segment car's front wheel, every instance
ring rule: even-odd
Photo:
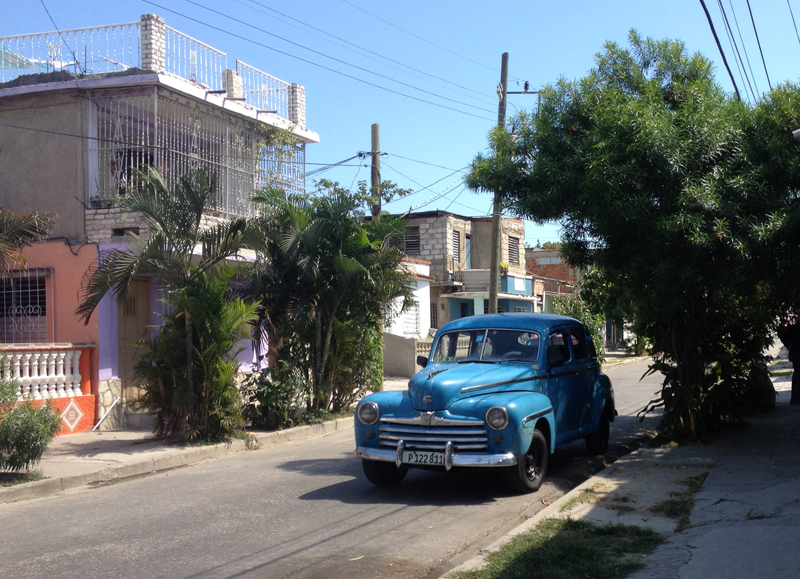
[[[396,486],[403,480],[407,473],[409,467],[405,466],[397,467],[395,463],[362,459],[362,465],[365,476],[373,485],[381,487]]]
[[[545,436],[538,429],[533,432],[531,444],[526,454],[520,457],[516,465],[505,469],[506,481],[513,490],[522,493],[536,492],[541,486],[545,477],[549,458],[549,450]]]

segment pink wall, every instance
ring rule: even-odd
[[[98,377],[98,358],[97,354],[98,334],[98,315],[95,311],[87,325],[74,313],[80,301],[82,280],[87,269],[97,262],[97,246],[93,244],[78,245],[74,243],[71,248],[62,240],[35,244],[23,250],[29,268],[49,268],[53,271],[48,287],[52,288],[53,306],[47,316],[52,315],[55,326],[55,342],[88,343],[94,344],[96,348],[83,352],[90,355],[90,378],[94,395]],[[82,383],[82,389],[85,394],[89,394],[86,387]],[[83,358],[80,366],[83,373],[85,367]]]

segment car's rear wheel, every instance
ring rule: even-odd
[[[520,457],[516,465],[505,469],[505,477],[508,484],[514,491],[522,493],[536,492],[541,486],[545,477],[549,458],[549,450],[545,436],[537,428],[533,434],[530,446],[526,454]]]
[[[395,463],[362,459],[362,465],[365,476],[373,485],[381,487],[396,486],[403,480],[407,473],[409,467],[405,466],[397,467]]]
[[[606,453],[609,444],[610,434],[610,422],[608,413],[604,410],[599,422],[597,430],[585,437],[586,447],[590,455],[602,455]]]

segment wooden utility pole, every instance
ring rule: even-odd
[[[380,222],[381,204],[381,189],[380,166],[380,141],[379,124],[371,124],[371,194],[372,200],[371,213],[373,221]]]
[[[501,228],[501,197],[503,193],[499,190],[494,191],[491,251],[489,289],[489,300],[488,309],[489,313],[496,313],[498,309],[498,292],[500,281],[501,243],[502,239]],[[501,68],[501,80],[497,90],[499,99],[498,114],[498,127],[505,127],[507,92],[508,62],[509,53],[502,53]]]

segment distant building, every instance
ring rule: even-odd
[[[437,328],[450,320],[488,312],[492,219],[463,216],[443,211],[409,213],[403,217],[409,222],[402,249],[407,256],[430,261],[431,282],[430,309],[431,328]],[[532,295],[532,281],[525,271],[524,252],[525,242],[524,223],[521,219],[503,218],[502,222],[501,259],[507,266],[507,272],[502,276],[498,296],[498,307],[505,312],[537,311],[537,298]]]
[[[22,392],[37,398],[51,398],[65,411],[67,431],[86,430],[120,400],[104,426],[116,426],[140,420],[127,403],[138,394],[133,378],[134,340],[147,338],[160,322],[158,281],[144,276],[132,284],[129,301],[119,305],[112,295],[106,296],[86,326],[75,316],[85,272],[105,251],[120,247],[126,230],[148,235],[135,215],[124,221],[118,202],[137,186],[137,169],[147,166],[158,168],[170,184],[192,170],[202,168],[217,182],[216,206],[205,218],[210,221],[254,214],[251,196],[258,187],[271,183],[293,192],[305,189],[305,144],[319,142],[317,134],[305,128],[305,88],[273,77],[173,29],[159,17],[148,13],[137,22],[49,33],[0,38],[0,203],[12,212],[51,212],[57,215],[57,228],[50,240],[25,250],[29,270],[0,275],[0,348],[10,359],[6,372],[19,380]],[[284,147],[265,146],[266,136],[275,129],[291,129],[299,141]],[[253,361],[250,352],[242,360]]]

